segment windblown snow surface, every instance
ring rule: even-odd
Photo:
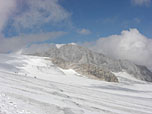
[[[118,76],[120,83],[111,83],[90,79],[77,73],[71,69],[65,70],[59,68],[52,64],[49,58],[39,57],[34,56],[14,55],[2,55],[1,53],[0,58],[0,114],[152,114],[152,84],[134,79],[128,74],[124,72],[113,73]]]

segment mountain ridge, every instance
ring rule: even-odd
[[[77,45],[70,44],[66,44],[59,47],[58,49],[55,45],[50,47],[50,48],[48,51],[35,53],[24,53],[26,54],[30,54],[40,56],[50,57],[57,66],[68,69],[68,68],[72,68],[82,74],[85,74],[86,76],[86,73],[90,72],[91,69],[85,67],[85,73],[81,73],[84,72],[84,68],[82,67],[82,68],[79,66],[82,66],[85,64],[87,66],[98,69],[98,71],[91,71],[96,73],[91,73],[91,75],[92,75],[106,81],[118,82],[118,80],[115,76],[110,73],[115,72],[120,72],[124,71],[132,75],[137,79],[145,81],[152,82],[152,73],[147,67],[139,65],[137,65],[127,60],[116,60],[106,56],[104,54],[95,52],[84,47]],[[107,75],[113,79],[114,80],[109,79],[106,79],[105,73],[110,75]],[[101,70],[105,72],[106,73],[101,72],[101,74],[98,74],[97,72],[101,71]],[[100,77],[96,76],[98,75],[102,75]],[[77,70],[78,67],[80,67],[79,70]]]

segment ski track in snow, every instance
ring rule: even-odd
[[[152,114],[152,84],[141,81],[134,79],[128,74],[124,72],[120,73],[115,73],[121,81],[120,83],[110,83],[102,81],[95,80],[89,79],[84,76],[82,76],[71,69],[65,70],[59,68],[52,64],[49,58],[29,56],[17,55],[0,55],[0,114]]]

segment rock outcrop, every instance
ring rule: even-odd
[[[53,58],[52,61],[54,64],[64,69],[73,69],[77,72],[83,75],[87,76],[91,78],[102,80],[110,82],[118,82],[118,80],[116,76],[112,73],[109,71],[97,66],[98,65],[88,64],[72,63],[67,62],[69,61],[64,61],[63,59],[59,58]]]

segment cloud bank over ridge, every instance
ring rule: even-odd
[[[100,38],[95,42],[89,42],[85,43],[85,45],[92,49],[96,51],[104,54],[114,58],[117,59],[124,59],[129,60],[135,63],[140,65],[144,65],[151,69],[152,69],[152,39],[150,39],[143,35],[136,29],[129,29],[131,30],[126,30],[122,31],[120,35],[112,35],[108,37],[104,38]]]
[[[25,48],[30,45],[37,43],[41,43],[40,42],[42,43],[46,41],[53,40],[51,39],[57,38],[64,35],[65,34],[67,33],[60,31],[56,32],[52,32],[44,33],[25,35],[26,34],[15,37],[9,38],[5,38],[2,36],[0,36],[0,53],[15,52]]]

